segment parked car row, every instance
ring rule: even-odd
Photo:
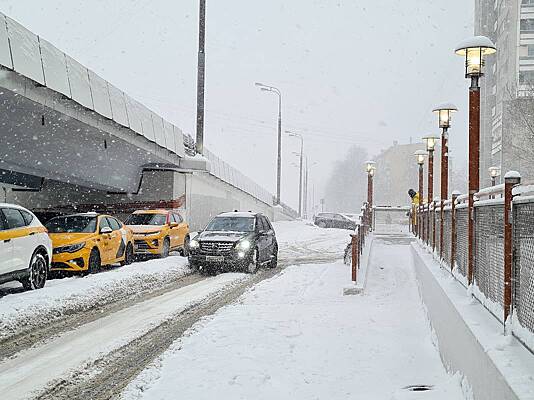
[[[133,212],[123,223],[114,216],[92,212],[52,217],[43,225],[32,212],[20,206],[9,204],[0,204],[0,284],[10,281],[20,281],[25,289],[37,289],[42,288],[51,272],[94,273],[104,266],[115,264],[125,265],[133,263],[135,257],[148,256],[167,257],[171,251],[180,251],[183,256],[188,256],[190,267],[204,273],[235,271],[254,273],[262,266],[276,268],[278,260],[278,245],[273,227],[268,218],[261,214],[249,212],[231,212],[219,214],[203,230],[190,240],[189,226],[178,212],[171,210],[141,210]]]
[[[32,212],[22,207],[10,204],[0,204],[0,283],[19,280],[26,289],[38,289],[44,286],[49,273],[54,271],[89,273],[97,271],[100,267],[117,263],[124,265],[132,263],[136,255],[152,255],[166,258],[171,250],[178,250],[187,255],[189,239],[189,227],[178,212],[166,210],[145,210],[133,212],[123,223],[113,216],[94,213],[84,213],[54,217],[43,225]]]

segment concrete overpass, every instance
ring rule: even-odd
[[[185,199],[190,201],[189,213],[192,218],[195,212],[192,207],[196,196],[204,196],[202,215],[194,218],[200,224],[224,206],[218,206],[213,209],[210,201],[239,208],[251,205],[273,217],[275,213],[271,194],[207,150],[204,157],[187,155],[183,131],[132,98],[45,40],[10,18],[0,13],[0,104],[3,110],[0,134],[0,183],[13,189],[5,193],[5,198],[32,208],[50,208],[78,203],[109,204],[140,201],[173,201]],[[217,193],[195,192],[196,187],[221,189]],[[192,183],[197,179],[210,182],[206,185]],[[293,211],[286,207],[285,214],[294,215]]]

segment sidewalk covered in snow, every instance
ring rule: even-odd
[[[392,241],[384,236],[375,238],[365,293],[357,296],[342,296],[342,288],[350,278],[349,267],[334,259],[328,263],[291,266],[275,277],[261,283],[248,292],[235,304],[225,307],[199,323],[131,383],[122,394],[122,399],[360,399],[406,399],[419,398],[425,389],[424,399],[464,399],[460,379],[447,373],[441,362],[418,290],[408,241]]]

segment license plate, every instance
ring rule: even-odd
[[[224,260],[224,256],[206,256],[206,261],[211,262],[223,262]]]

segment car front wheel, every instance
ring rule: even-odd
[[[44,256],[39,253],[35,253],[32,257],[29,267],[29,272],[27,277],[21,282],[23,286],[26,290],[31,290],[43,288],[45,284],[47,279],[48,267],[48,263]]]
[[[257,248],[255,248],[253,253],[250,258],[248,263],[245,267],[245,272],[250,274],[254,274],[258,270],[259,262],[259,252]]]
[[[160,258],[166,258],[169,256],[170,250],[170,242],[169,238],[165,238],[163,244],[162,253],[161,251]]]
[[[271,260],[269,264],[269,267],[274,269],[275,268],[277,267],[278,255],[278,249],[279,248],[275,247],[271,256]]]
[[[128,244],[125,251],[125,258],[120,264],[121,266],[128,265],[132,264],[134,259],[134,252],[133,245],[130,243],[128,243]]]
[[[95,248],[91,252],[89,259],[87,273],[92,274],[98,272],[101,267],[101,260],[99,251]]]

